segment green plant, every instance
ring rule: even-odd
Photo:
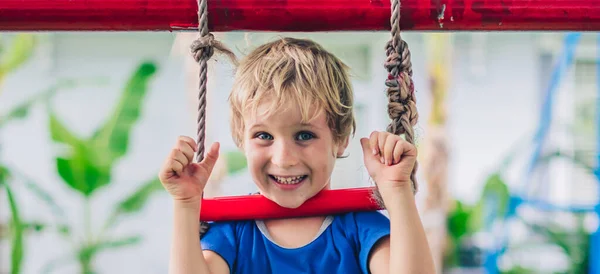
[[[51,261],[45,268],[47,272],[59,267],[74,259],[79,262],[81,273],[94,273],[93,260],[99,253],[108,250],[137,243],[142,239],[137,235],[121,238],[110,237],[111,230],[117,225],[119,221],[129,217],[140,210],[153,193],[163,189],[157,177],[151,178],[141,184],[139,188],[122,201],[118,203],[105,223],[99,231],[93,231],[91,224],[92,209],[90,204],[96,192],[100,189],[108,186],[112,181],[112,173],[113,169],[120,159],[126,155],[129,146],[130,134],[140,116],[143,102],[148,90],[148,85],[156,71],[156,64],[149,62],[144,62],[138,67],[126,83],[117,105],[106,122],[102,125],[88,138],[77,136],[58,118],[52,107],[48,108],[49,127],[52,140],[57,143],[67,148],[67,152],[59,155],[55,159],[56,169],[62,181],[83,198],[84,217],[84,240],[76,244],[75,253],[69,253]],[[72,229],[68,229],[63,233],[67,237],[74,238],[71,234]]]
[[[6,42],[3,41],[5,36],[0,36],[0,85],[2,84],[6,76],[20,67],[30,59],[36,46],[36,38],[33,34],[21,33],[22,34],[17,34],[12,37]]]
[[[11,243],[11,273],[14,274],[19,273],[23,256],[23,240],[24,228],[19,211],[12,189],[7,182],[10,178],[10,174],[9,170],[3,167],[0,167],[0,186],[3,187],[5,192],[6,192],[11,218],[8,228],[9,233],[5,233],[10,235]]]
[[[20,213],[18,201],[14,194],[13,187],[9,184],[12,179],[11,171],[0,162],[0,189],[3,189],[6,195],[8,206],[10,210],[10,217],[6,226],[0,223],[0,240],[9,239],[10,243],[11,254],[10,258],[11,262],[9,271],[13,274],[19,273],[24,255],[24,245],[23,245],[25,234],[29,231],[41,231],[41,226],[25,222]],[[36,44],[36,37],[32,34],[17,34],[15,35],[9,35],[10,39],[5,40],[6,35],[0,36],[0,94],[2,90],[1,85],[7,76],[18,69],[30,59]],[[56,86],[34,97],[6,112],[0,115],[0,129],[10,122],[25,118],[33,105],[38,102],[52,96],[57,91]]]
[[[484,229],[485,218],[503,218],[508,208],[508,202],[510,193],[506,183],[502,177],[503,170],[507,167],[515,156],[516,151],[512,151],[498,170],[488,177],[479,201],[473,205],[468,205],[456,200],[453,208],[448,215],[449,248],[446,254],[444,265],[452,267],[459,264],[456,256],[462,240]],[[530,222],[517,214],[516,218],[537,234],[544,236],[546,243],[558,246],[569,259],[569,265],[567,273],[586,273],[589,262],[589,232],[585,231],[583,222],[584,214],[574,213],[577,223],[575,231],[569,231],[562,226],[550,223],[542,225]],[[541,156],[538,161],[537,166],[547,165],[551,161],[557,158],[562,158],[581,168],[588,174],[593,174],[594,168],[576,153],[574,155],[558,151],[552,151]],[[532,273],[536,271],[517,265],[510,269],[501,270],[501,273]],[[516,246],[509,247],[509,249],[516,249],[536,245],[541,243],[524,242]],[[492,196],[492,203],[487,203]]]
[[[9,239],[11,246],[11,263],[10,272],[13,274],[19,273],[20,271],[25,248],[23,244],[25,236],[31,232],[42,232],[47,225],[35,220],[25,221],[20,214],[18,198],[14,196],[11,183],[16,180],[32,193],[37,198],[45,202],[48,207],[52,209],[53,216],[55,216],[56,225],[60,231],[64,231],[66,223],[63,212],[53,200],[48,193],[35,182],[27,177],[21,172],[0,162],[0,189],[4,189],[7,196],[8,206],[10,209],[10,220],[4,232],[0,235],[0,239]],[[35,95],[14,107],[0,117],[0,130],[9,123],[18,121],[24,119],[28,116],[30,109],[37,104],[46,102],[58,93],[64,91],[89,84],[103,84],[102,79],[83,79],[79,80],[69,79],[61,79],[45,90]]]
[[[479,200],[473,205],[466,204],[458,200],[454,200],[452,210],[448,213],[447,220],[448,242],[448,249],[444,261],[444,266],[455,266],[459,265],[458,259],[456,255],[461,247],[461,243],[466,239],[473,236],[476,233],[483,230],[485,224],[494,220],[486,220],[486,218],[499,219],[503,218],[508,207],[508,202],[510,193],[502,177],[499,173],[492,173],[487,179]]]
[[[495,220],[502,219],[507,210],[510,193],[502,175],[527,144],[526,142],[519,142],[512,147],[503,159],[499,163],[497,169],[490,173],[486,179],[483,189],[477,201],[473,204],[467,204],[458,200],[452,200],[450,209],[447,215],[447,246],[444,257],[444,267],[449,268],[459,266],[459,263],[457,255],[463,242],[467,240],[478,232],[482,231],[486,222],[485,217],[490,217]],[[494,220],[486,220],[491,223]]]

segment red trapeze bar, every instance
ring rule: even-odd
[[[197,25],[197,0],[0,0],[0,31],[165,31],[194,30]],[[492,31],[527,30],[549,30],[600,31],[600,0],[401,0],[401,29],[405,30]],[[230,31],[243,30],[266,31],[369,31],[390,30],[390,0],[208,0],[209,24],[210,31]]]
[[[263,219],[280,218],[284,217],[289,218],[306,216],[327,215],[347,212],[370,211],[378,210],[382,209],[372,197],[373,188],[352,188],[348,189],[324,190],[295,209],[283,208],[272,201],[261,195],[237,196],[222,197],[207,199],[203,199],[200,214],[200,220],[205,221],[219,221],[242,220]]]

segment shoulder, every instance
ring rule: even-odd
[[[335,226],[345,234],[348,240],[352,241],[355,248],[355,253],[356,255],[363,273],[369,273],[369,267],[371,256],[381,245],[379,244],[387,240],[390,234],[390,221],[388,217],[381,212],[377,211],[370,211],[368,212],[354,212],[337,215],[334,221]]]
[[[349,228],[364,229],[389,229],[390,222],[389,218],[379,211],[367,211],[365,212],[353,212],[337,215],[334,222],[341,224]]]
[[[209,223],[209,227],[207,232],[202,236],[201,240],[202,244],[207,246],[221,242],[225,240],[231,244],[235,246],[243,236],[248,233],[254,233],[255,225],[253,221],[228,221],[224,222],[213,222]]]
[[[238,252],[240,251],[240,247],[244,246],[243,242],[244,236],[249,233],[253,233],[253,222],[249,221],[229,221],[227,222],[215,222],[209,223],[209,228],[205,234],[200,239],[201,246],[203,251],[210,251],[221,257],[227,264],[230,270],[233,270],[233,266],[237,258]]]

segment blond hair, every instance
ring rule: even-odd
[[[261,45],[244,58],[238,65],[231,94],[229,98],[231,114],[231,128],[234,141],[238,147],[243,146],[244,122],[243,115],[249,111],[255,115],[259,104],[265,103],[271,104],[267,112],[259,115],[272,115],[291,103],[299,105],[303,121],[308,121],[316,116],[321,111],[325,111],[327,122],[332,131],[335,142],[342,142],[348,139],[355,131],[356,124],[353,112],[353,92],[348,73],[348,67],[339,59],[312,40],[290,38],[282,38],[275,41]]]

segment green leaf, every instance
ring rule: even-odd
[[[115,160],[126,154],[130,132],[140,115],[141,104],[148,89],[147,85],[150,78],[156,71],[155,65],[151,63],[143,63],[136,71],[129,80],[121,96],[119,103],[106,123],[88,140],[81,139],[73,133],[50,111],[49,117],[51,136],[54,141],[67,145],[70,149],[69,155],[64,155],[55,159],[58,172],[63,181],[73,189],[81,193],[86,197],[90,197],[96,190],[110,183],[111,171]]]
[[[155,178],[143,184],[133,193],[118,204],[116,211],[119,214],[125,214],[134,213],[140,211],[148,201],[151,196],[155,193],[164,190],[158,178]]]
[[[104,151],[111,153],[110,158],[110,163],[126,154],[128,147],[130,133],[135,123],[138,121],[142,107],[143,100],[148,90],[148,83],[157,70],[156,65],[150,62],[141,64],[128,81],[121,96],[119,103],[108,120],[99,130],[95,132],[92,138],[95,147]]]
[[[135,191],[130,195],[118,203],[111,216],[104,227],[108,228],[114,226],[117,222],[119,218],[128,215],[138,212],[144,207],[152,195],[160,191],[163,191],[164,189],[158,178],[154,178],[143,184]]]
[[[0,117],[0,127],[4,125],[6,122],[17,119],[22,119],[26,117],[29,113],[29,109],[33,104],[32,100],[30,100],[14,108],[6,115],[2,117]]]
[[[22,222],[17,204],[11,188],[7,182],[10,177],[10,172],[6,167],[0,166],[0,186],[4,187],[7,196],[8,204],[10,209],[11,219],[9,229],[9,233],[11,236],[11,274],[16,274],[20,273],[24,251],[23,236],[25,227]]]
[[[17,34],[11,41],[11,45],[5,50],[0,58],[0,76],[16,69],[27,61],[31,56],[35,47],[36,41],[34,34]]]
[[[57,169],[60,176],[68,186],[84,195],[86,197],[90,197],[94,191],[110,183],[110,170],[96,166],[97,165],[90,161],[90,157],[81,146],[76,149],[72,158],[56,158]]]
[[[468,225],[472,213],[472,209],[468,207],[459,201],[455,201],[455,205],[453,210],[448,213],[448,218],[447,227],[449,236],[455,240],[458,243],[461,238],[466,235],[472,235],[477,231],[472,231]]]
[[[73,189],[88,197],[97,189],[109,183],[110,179],[110,169],[104,165],[102,161],[94,161],[95,151],[88,149],[84,140],[79,139],[60,121],[51,110],[48,116],[51,136],[52,140],[59,143],[66,144],[70,149],[69,155],[56,158],[56,165],[58,173],[65,183]]]
[[[24,186],[36,196],[36,198],[44,202],[51,210],[54,216],[58,222],[66,222],[66,216],[64,211],[47,191],[34,182],[28,178],[22,178],[23,180]]]
[[[69,145],[75,147],[80,146],[83,142],[64,125],[62,123],[57,117],[53,111],[49,111],[48,115],[49,119],[49,127],[52,140],[56,142]]]
[[[29,106],[21,106],[17,108],[10,114],[12,114],[11,116],[17,119],[21,119],[26,117],[28,115],[29,111]]]
[[[142,238],[141,236],[131,236],[125,238],[114,240],[109,240],[101,242],[94,247],[98,250],[101,250],[119,248],[123,247],[137,244],[141,242]]]
[[[2,186],[10,179],[11,175],[9,169],[4,166],[0,165],[0,186]]]
[[[110,182],[110,167],[104,156],[105,152],[101,149],[93,148],[89,147],[90,143],[80,138],[70,131],[64,123],[60,121],[55,113],[49,108],[48,114],[49,122],[49,128],[52,140],[58,143],[66,145],[70,150],[68,154],[56,158],[56,165],[58,173],[65,183],[75,190],[87,197],[91,196],[94,191],[99,188],[106,185]]]
[[[503,218],[506,213],[508,209],[508,205],[510,197],[509,189],[502,178],[500,174],[494,174],[489,177],[484,187],[483,194],[484,197],[495,197],[498,202],[495,207],[496,211],[495,215],[499,218]]]
[[[478,231],[483,228],[485,220],[489,214],[493,214],[497,220],[503,218],[507,210],[510,197],[510,191],[499,173],[494,173],[487,178],[481,197],[473,211],[472,216],[469,221],[470,230],[474,231]]]
[[[11,224],[10,228],[12,237],[11,242],[11,273],[16,274],[20,273],[24,251],[23,236],[25,227],[22,222],[19,214],[19,210],[11,189],[7,183],[3,183],[7,196],[9,204],[11,215]]]
[[[27,222],[21,221],[21,225],[23,233],[23,234],[28,233],[39,233],[44,231],[48,226],[49,225],[39,222],[33,221],[31,222]]]
[[[28,189],[39,199],[45,202],[48,207],[50,207],[59,224],[56,228],[59,233],[66,236],[70,233],[69,227],[66,224],[66,217],[62,209],[54,200],[48,192],[24,175],[13,168],[11,173],[6,167],[0,165],[0,187],[6,185],[7,180],[11,177],[13,172],[16,178],[24,183],[23,185]],[[21,233],[28,232],[41,232],[50,226],[50,225],[39,222],[22,222],[19,217],[17,225],[21,226]],[[4,237],[4,233],[0,230],[0,237]],[[12,221],[10,227],[13,228]]]
[[[113,240],[106,240],[86,246],[79,250],[78,255],[80,262],[85,262],[89,263],[92,262],[94,257],[99,253],[106,250],[119,248],[123,247],[137,244],[141,242],[141,236],[132,236],[121,239]]]
[[[64,79],[56,81],[57,83],[48,88],[44,91],[36,95],[12,109],[4,116],[0,118],[0,128],[6,123],[12,120],[25,118],[28,114],[31,107],[35,104],[39,102],[47,102],[51,98],[58,92],[70,88],[74,88],[86,82],[86,81],[75,80],[71,79]],[[97,80],[92,83],[99,84],[103,83]]]
[[[48,191],[36,183],[22,172],[17,169],[13,167],[12,172],[17,179],[23,183],[23,184],[36,198],[45,203],[45,204],[51,211],[57,225],[57,229],[60,234],[64,236],[68,236],[69,232],[66,215],[64,211],[61,207],[53,198]],[[2,168],[0,165],[0,171]]]
[[[64,254],[57,258],[55,258],[49,261],[43,266],[41,271],[39,272],[44,274],[49,273],[58,273],[57,270],[59,268],[67,265],[73,261],[75,256],[71,253],[67,253],[69,254]]]

